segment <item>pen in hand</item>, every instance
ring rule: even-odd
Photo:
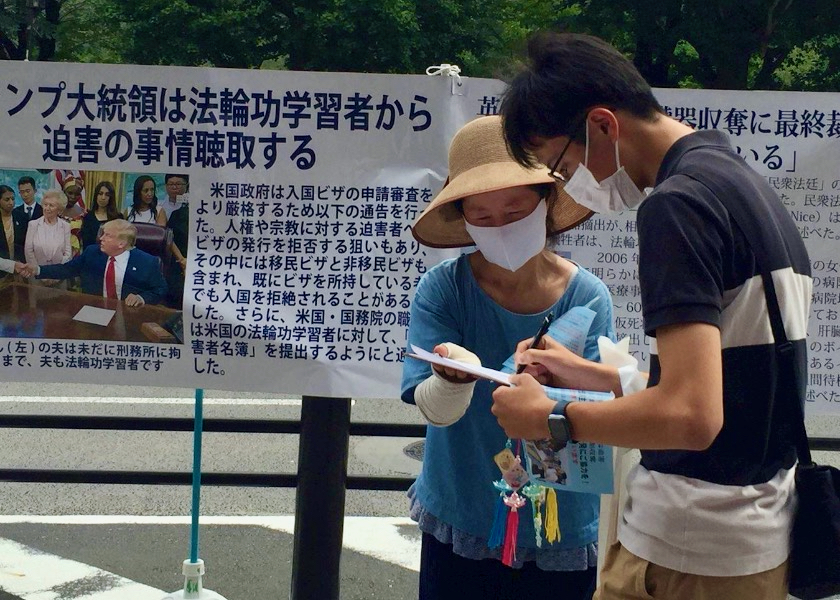
[[[549,313],[544,319],[541,326],[529,347],[529,349],[533,349],[537,347],[543,337],[547,332],[550,325],[553,319],[553,313]],[[517,374],[521,374],[527,366],[525,363],[518,365],[516,372]]]

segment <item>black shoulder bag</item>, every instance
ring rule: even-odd
[[[779,367],[783,371],[779,380],[793,388],[781,396],[787,400],[790,423],[794,428],[798,462],[795,477],[798,502],[791,535],[789,593],[802,600],[818,600],[840,593],[840,470],[834,467],[814,464],[811,456],[804,421],[804,385],[798,380],[793,348],[786,335],[771,273],[763,264],[762,257],[766,257],[760,240],[750,234],[750,216],[738,202],[729,200],[738,197],[722,188],[722,182],[704,181],[691,177],[705,186],[722,202],[746,237],[760,268]],[[772,404],[768,409],[768,418],[774,413]]]
[[[792,347],[786,336],[772,278],[768,273],[762,274],[772,328],[780,367],[788,371],[788,381],[793,381],[796,393],[790,394],[791,406],[789,413],[795,428],[797,456],[799,461],[795,474],[798,503],[792,531],[789,582],[789,593],[803,600],[814,600],[824,598],[840,593],[840,470],[834,467],[814,464],[811,456],[806,433],[802,400],[798,392]]]

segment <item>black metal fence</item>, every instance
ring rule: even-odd
[[[425,425],[350,422],[350,398],[320,398],[303,396],[300,420],[203,419],[204,433],[267,433],[300,435],[298,473],[259,473],[201,472],[201,486],[297,487],[291,600],[339,600],[339,566],[342,543],[345,493],[346,489],[399,491],[408,489],[414,478],[348,475],[349,436],[425,437]],[[194,430],[194,420],[189,418],[23,415],[0,415],[0,428],[68,429],[85,430],[190,432]],[[157,485],[191,485],[192,472],[29,469],[0,469],[0,481],[13,482]],[[808,438],[812,451],[840,451],[840,438]],[[331,490],[330,494],[321,493],[325,487]]]
[[[192,432],[194,422],[191,418],[26,415],[0,415],[0,428],[137,431]],[[163,485],[191,485],[191,472],[78,470],[34,469],[0,469],[0,481],[14,482],[112,484]],[[301,434],[301,422],[291,420],[217,419],[204,418],[203,433],[244,433]],[[288,487],[297,487],[298,473],[234,473],[202,472],[201,486]],[[425,437],[425,426],[411,424],[349,423],[349,436],[407,437],[420,438]],[[407,490],[414,478],[399,477],[355,476],[347,475],[346,488],[356,490],[379,490],[396,491]]]

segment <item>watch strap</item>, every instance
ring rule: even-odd
[[[560,415],[566,416],[566,407],[573,402],[569,400],[557,400],[551,414]]]
[[[553,409],[551,413],[553,415],[562,415],[566,420],[566,422],[569,428],[570,437],[569,442],[572,443],[577,443],[577,441],[571,438],[571,423],[566,413],[568,405],[574,402],[573,400],[557,400]]]

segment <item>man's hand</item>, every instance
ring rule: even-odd
[[[549,336],[544,336],[537,348],[529,349],[531,340],[524,340],[517,345],[515,357],[516,364],[526,364],[523,372],[531,375],[542,384],[551,387],[611,392],[618,396],[622,394],[621,381],[616,367],[595,362],[579,356]]]
[[[16,273],[26,278],[30,278],[35,275],[35,271],[32,266],[21,262],[15,262],[14,268]]]
[[[136,294],[130,294],[126,296],[125,301],[126,306],[133,307],[141,306],[145,304],[144,299],[140,296]]]
[[[531,339],[520,341],[516,348],[515,357],[516,364],[522,364],[526,365],[524,372],[530,374],[542,384],[554,387],[575,388],[580,386],[575,385],[575,375],[588,361],[575,354],[546,334],[542,339],[537,348],[530,349]]]
[[[532,440],[547,439],[549,435],[547,420],[556,403],[547,397],[541,386],[530,374],[511,375],[510,380],[514,387],[502,386],[498,387],[493,393],[493,404],[491,411],[495,416],[509,438]]]

